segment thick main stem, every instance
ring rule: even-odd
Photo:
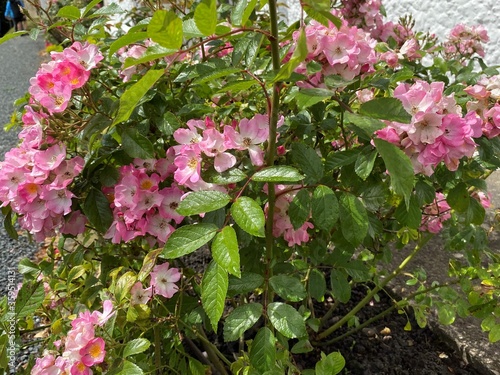
[[[330,335],[345,324],[361,310],[364,306],[370,302],[375,295],[381,290],[392,280],[401,273],[401,272],[425,244],[428,241],[429,237],[425,237],[420,240],[412,251],[401,263],[397,268],[393,270],[389,276],[381,283],[376,286],[347,314],[341,319],[336,323],[318,335],[318,339],[323,339]]]
[[[269,288],[269,280],[272,276],[272,269],[274,254],[274,240],[273,233],[274,209],[276,198],[274,183],[268,183],[268,206],[265,235],[266,235],[266,254],[265,293],[265,302],[266,308],[268,303],[272,302],[274,297],[272,292]],[[274,82],[273,87],[272,98],[270,108],[268,108],[269,118],[269,135],[266,159],[267,166],[272,166],[275,159],[276,149],[277,126],[279,111],[279,94],[280,86],[278,82]],[[276,73],[280,67],[279,47],[278,22],[276,0],[268,0],[271,25],[271,35],[269,38],[271,47],[272,63],[273,69]]]

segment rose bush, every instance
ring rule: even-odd
[[[8,310],[6,297],[1,301],[3,345],[7,345],[7,319],[13,313],[18,320],[18,343],[35,330],[41,347],[39,358],[34,358],[18,373],[53,374],[233,373],[238,374],[337,374],[345,365],[340,353],[325,353],[328,344],[367,325],[355,316],[363,306],[376,299],[393,278],[404,274],[413,293],[390,309],[412,309],[420,326],[426,325],[426,314],[435,307],[442,324],[451,324],[456,316],[477,315],[492,341],[500,340],[499,257],[488,249],[485,208],[490,205],[485,180],[500,164],[499,72],[482,61],[486,30],[460,24],[443,44],[431,35],[415,32],[410,16],[395,23],[385,21],[380,1],[342,1],[332,9],[329,1],[303,1],[304,18],[288,27],[278,20],[276,1],[239,0],[234,6],[212,0],[168,3],[164,8],[151,3],[129,16],[137,22],[125,32],[110,23],[108,17],[121,12],[117,4],[97,8],[97,0],[80,9],[72,4],[58,8],[56,25],[40,20],[38,29],[46,31],[55,27],[64,39],[30,81],[29,94],[22,101],[11,126],[20,125],[20,145],[8,152],[0,166],[0,199],[8,233],[16,237],[16,222],[37,241],[46,241],[46,257],[37,264],[25,258],[18,267],[24,278],[13,312]],[[450,260],[449,283],[437,284],[405,267],[435,233],[442,233],[449,249],[465,253],[464,261]],[[354,309],[332,324],[329,318],[340,304],[349,302],[354,285],[364,284],[368,293]],[[391,266],[392,253],[408,245],[414,249],[400,265]],[[302,368],[302,355],[317,356],[315,369]],[[487,294],[476,289],[480,283],[494,288]]]

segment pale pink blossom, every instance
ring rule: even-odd
[[[151,274],[151,285],[153,288],[153,292],[166,298],[170,298],[178,291],[178,287],[175,283],[179,281],[181,277],[180,271],[176,268],[169,268],[169,263],[167,262],[160,265],[155,266]]]

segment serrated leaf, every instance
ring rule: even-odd
[[[237,81],[233,81],[228,83],[215,92],[219,93],[238,92],[247,90],[251,87],[257,84],[257,81],[253,80],[241,80]]]
[[[469,223],[476,224],[474,225],[479,225],[483,224],[485,217],[486,212],[484,208],[479,201],[471,197],[469,197],[469,205],[466,214],[466,222]]]
[[[143,375],[144,373],[142,369],[140,367],[133,363],[127,360],[125,360],[121,366],[120,365],[119,372],[115,375]]]
[[[216,69],[208,74],[201,76],[197,79],[195,80],[196,84],[206,83],[207,82],[211,82],[215,80],[223,77],[227,77],[229,75],[241,72],[241,69],[237,68],[227,68],[225,69]]]
[[[240,258],[237,237],[236,233],[233,227],[229,226],[225,226],[215,237],[211,247],[213,259],[227,272],[237,277],[241,277],[240,262]]]
[[[360,114],[366,116],[373,118],[380,119],[408,124],[411,122],[411,116],[404,108],[400,100],[395,98],[387,98],[376,98],[369,101],[361,104],[360,109]]]
[[[231,21],[233,26],[244,26],[248,20],[251,13],[257,4],[257,0],[251,0],[249,4],[247,0],[239,0],[233,8],[231,15]]]
[[[165,48],[177,50],[181,48],[183,41],[183,27],[182,20],[172,11],[156,10],[147,28],[148,37]]]
[[[183,36],[186,38],[200,38],[204,37],[204,34],[200,31],[196,25],[195,20],[192,18],[183,21]]]
[[[261,373],[272,370],[276,364],[276,349],[275,347],[276,339],[270,329],[266,327],[262,327],[257,333],[252,343],[249,354],[250,365]]]
[[[488,337],[490,342],[493,343],[500,341],[500,324],[496,324],[496,325],[492,327],[489,333],[489,335]]]
[[[42,303],[45,297],[45,293],[43,283],[38,282],[28,283],[24,283],[18,293],[15,303],[15,309],[16,319],[21,319],[28,316],[36,311],[36,310]]]
[[[308,108],[324,100],[331,98],[334,94],[334,92],[326,89],[320,89],[316,88],[314,89],[302,89],[295,95],[295,99],[298,107],[302,109]]]
[[[382,129],[387,126],[383,122],[375,118],[363,116],[358,114],[346,112],[344,116],[346,123],[354,125],[354,129],[358,135],[366,139],[371,139],[375,131]]]
[[[217,24],[217,19],[216,0],[202,0],[197,6],[194,13],[194,17],[195,23],[197,27],[205,36],[209,36],[215,33],[216,28]]]
[[[118,4],[114,3],[109,3],[111,4],[102,7],[98,9],[90,16],[88,17],[92,17],[104,15],[115,15],[120,14],[125,12]]]
[[[138,281],[143,282],[144,282],[151,272],[155,266],[156,264],[157,258],[160,254],[162,250],[161,248],[150,251],[144,258],[143,263],[137,277]]]
[[[342,21],[331,13],[331,3],[327,0],[303,0],[301,3],[302,7],[309,17],[310,17],[324,25],[324,26],[329,27],[329,22],[333,23],[338,29],[342,26]]]
[[[195,215],[208,212],[213,211],[226,206],[230,201],[231,197],[225,193],[218,191],[198,191],[187,194],[184,198],[178,205],[177,212],[182,215],[185,216]]]
[[[34,263],[30,260],[28,258],[24,258],[19,262],[18,267],[18,271],[22,274],[24,275],[28,274],[32,276],[37,276],[41,271],[38,265]]]
[[[344,272],[340,270],[336,269],[331,270],[330,278],[332,293],[335,299],[336,299],[342,303],[346,303],[350,300],[351,296],[351,287],[348,280],[348,275]]]
[[[377,154],[376,150],[374,150],[370,147],[366,148],[359,154],[355,164],[355,172],[362,180],[366,180],[371,173],[373,169]]]
[[[117,280],[114,292],[115,297],[118,302],[120,302],[129,294],[131,289],[136,282],[137,278],[134,272],[129,271],[125,273]]]
[[[357,149],[352,149],[354,150],[349,150],[333,152],[328,155],[326,161],[325,166],[327,170],[331,170],[355,163],[361,150]]]
[[[164,70],[150,70],[135,84],[124,92],[120,99],[120,104],[118,112],[112,124],[112,126],[129,119],[136,106],[152,86],[157,82],[159,78],[163,76],[164,72]]]
[[[161,59],[167,56],[173,55],[179,51],[176,49],[172,49],[166,48],[158,44],[153,45],[149,46],[141,57],[137,58],[128,57],[123,64],[123,68],[127,68],[133,66],[141,64],[145,64],[155,60]]]
[[[287,301],[294,302],[302,301],[307,295],[305,287],[300,280],[294,277],[282,274],[271,277],[269,280],[270,285],[275,292],[282,298]]]
[[[323,358],[317,363],[315,367],[316,375],[335,375],[340,373],[345,366],[345,360],[340,352],[333,352],[326,356],[323,355]]]
[[[99,190],[92,188],[89,192],[84,202],[83,210],[90,223],[101,233],[105,233],[111,225],[113,221],[113,214],[108,200],[104,194]]]
[[[470,195],[467,188],[466,183],[460,182],[453,188],[449,192],[446,199],[451,208],[459,212],[466,212],[468,208],[470,203],[470,198],[469,200]]]
[[[396,219],[403,225],[413,229],[417,229],[421,226],[422,214],[421,208],[416,197],[412,195],[408,208],[405,203],[401,202],[394,214]]]
[[[415,182],[415,178],[412,163],[406,154],[394,145],[381,139],[375,138],[374,142],[378,151],[382,158],[389,173],[391,181],[391,187],[394,189],[395,193],[403,197],[407,206],[410,204],[410,198]]]
[[[145,40],[148,37],[147,32],[130,32],[117,39],[112,43],[111,44],[109,48],[108,55],[111,56],[115,53],[121,48],[136,42]]]
[[[300,31],[299,37],[295,46],[295,48],[289,61],[282,66],[272,82],[284,81],[288,79],[291,75],[294,70],[298,67],[301,62],[305,60],[308,54],[306,34],[304,27]]]
[[[231,57],[232,65],[236,67],[243,61],[245,63],[241,65],[243,65],[245,69],[251,68],[256,58],[263,40],[265,36],[258,34],[251,37],[246,37],[241,39],[234,45],[233,50]],[[239,89],[234,87],[232,90],[237,91],[244,90],[244,88]],[[259,83],[255,80],[253,80],[254,84]]]
[[[320,180],[323,176],[323,164],[320,157],[315,150],[309,147],[302,143],[294,143],[292,146],[292,161],[302,170],[306,177],[306,182],[313,184]]]
[[[302,180],[304,177],[297,169],[290,166],[283,165],[279,166],[273,166],[265,168],[259,171],[252,176],[252,180],[258,182],[284,183],[291,182],[296,182]]]
[[[432,186],[428,183],[421,180],[418,180],[415,186],[415,193],[418,200],[419,205],[431,204],[434,200],[436,196],[436,192],[433,186]]]
[[[289,206],[288,213],[289,217],[294,229],[300,228],[310,216],[311,212],[311,200],[310,193],[305,189],[300,189],[297,193],[293,199]]]
[[[231,206],[231,214],[234,220],[242,230],[254,236],[260,237],[264,237],[265,216],[263,210],[257,202],[251,198],[243,196],[238,198]]]
[[[201,299],[203,308],[207,315],[211,323],[213,330],[217,333],[217,325],[223,313],[225,305],[225,300],[228,288],[228,275],[226,270],[214,261],[212,261],[208,266],[203,276],[201,284]]]
[[[155,153],[153,144],[148,138],[137,131],[137,129],[127,127],[122,131],[121,136],[122,140],[123,148],[128,155],[133,158],[148,159],[153,158]]]
[[[324,301],[324,296],[326,292],[326,282],[324,274],[317,269],[312,269],[309,275],[308,286],[308,292],[310,296],[320,302]]]
[[[437,309],[438,315],[438,319],[440,323],[440,324],[447,325],[453,324],[455,320],[456,316],[456,311],[454,307],[450,305],[442,304],[440,304]]]
[[[67,18],[73,20],[75,20],[80,19],[81,15],[80,9],[75,6],[71,5],[67,5],[59,9],[58,14],[57,12],[57,17]]]
[[[293,307],[281,302],[273,302],[268,305],[268,311],[267,311],[269,319],[276,330],[286,337],[291,338],[298,338],[306,336],[307,334],[305,323],[299,312]]]
[[[122,357],[125,358],[129,356],[141,353],[145,351],[151,346],[150,341],[144,338],[138,338],[132,340],[127,343],[124,349]]]
[[[186,225],[176,229],[170,236],[167,241],[161,254],[161,257],[171,259],[175,259],[193,252],[211,240],[216,234],[218,230],[218,227],[210,223],[195,223],[197,224]]]
[[[224,341],[234,341],[239,339],[243,335],[245,331],[249,329],[258,321],[262,314],[263,306],[259,303],[247,303],[236,308],[229,314],[225,320],[224,327]]]
[[[211,181],[216,184],[219,185],[225,185],[235,183],[242,181],[247,178],[246,174],[244,172],[237,168],[233,168],[225,171],[221,173],[218,173],[212,176]]]
[[[314,190],[311,205],[312,218],[316,227],[329,232],[335,225],[339,217],[339,206],[337,198],[331,188],[323,185],[320,185]]]
[[[239,294],[249,293],[262,286],[264,279],[262,275],[254,273],[248,272],[243,272],[240,278],[233,276],[229,276],[229,282],[228,291],[232,297],[233,296]]]
[[[341,195],[339,202],[341,228],[343,236],[354,246],[357,246],[362,243],[368,232],[368,215],[366,209],[361,201],[353,195],[349,193],[345,193]]]

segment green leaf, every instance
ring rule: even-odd
[[[108,200],[104,194],[99,190],[93,187],[89,192],[84,202],[83,210],[90,223],[101,233],[105,233],[111,225],[113,221],[113,214]]]
[[[247,178],[246,174],[244,172],[237,168],[233,168],[225,171],[224,172],[215,174],[211,179],[212,182],[218,185],[225,185],[235,183],[242,181]]]
[[[21,35],[27,34],[27,32],[25,31],[19,31],[17,32],[9,33],[0,38],[0,44],[1,44],[9,40],[17,37]]]
[[[471,223],[477,225],[482,225],[484,221],[486,212],[483,206],[475,199],[471,197],[469,197],[469,205],[466,214],[466,221],[467,223]]]
[[[331,170],[355,163],[361,150],[357,149],[348,150],[332,152],[328,155],[325,166],[326,166],[327,170]]]
[[[186,38],[200,38],[204,37],[204,34],[200,31],[196,25],[195,20],[192,18],[188,19],[183,21],[183,36]]]
[[[195,23],[197,27],[205,36],[209,36],[215,33],[216,28],[217,24],[217,17],[216,0],[202,0],[195,9],[194,16]]]
[[[296,195],[293,199],[289,206],[288,213],[289,217],[294,229],[300,228],[310,216],[311,212],[311,200],[310,193],[305,189],[300,189]]]
[[[233,227],[229,226],[225,226],[215,237],[211,247],[213,259],[227,272],[237,277],[241,277],[240,262],[240,258],[237,237],[236,233]]]
[[[216,234],[218,230],[218,227],[210,223],[195,223],[197,224],[186,225],[176,229],[170,236],[167,241],[161,254],[161,257],[170,259],[174,259],[191,253],[210,241]]]
[[[320,184],[314,191],[311,206],[312,216],[315,226],[320,229],[329,232],[335,225],[339,217],[339,206],[337,198],[331,188]]]
[[[309,275],[308,286],[308,292],[310,296],[320,302],[324,301],[324,296],[326,292],[326,281],[323,273],[316,269],[312,269]]]
[[[317,363],[315,367],[316,375],[335,375],[340,373],[345,366],[345,360],[340,352],[331,352],[328,356],[322,355],[322,359]]]
[[[344,118],[347,123],[353,124],[350,125],[359,136],[368,139],[372,138],[375,131],[385,128],[386,126],[383,122],[375,118],[363,116],[355,113],[345,112]]]
[[[300,313],[293,307],[284,303],[278,302],[273,302],[268,305],[268,311],[267,311],[269,319],[276,330],[286,337],[291,338],[298,338],[306,336],[307,334],[305,323]]]
[[[497,325],[493,326],[489,333],[489,341],[492,343],[494,343],[500,340],[500,324],[495,324]]]
[[[400,100],[395,98],[376,98],[364,103],[360,105],[360,114],[366,116],[378,119],[393,121],[409,124],[411,121],[411,116],[404,108]]]
[[[87,4],[83,12],[82,16],[86,16],[90,11],[94,9],[94,7],[102,1],[103,0],[93,0]]]
[[[28,274],[32,276],[38,276],[38,275],[41,271],[38,265],[34,263],[30,260],[28,258],[24,258],[19,262],[18,266],[18,270],[21,274],[25,275]]]
[[[470,202],[470,198],[469,200],[470,195],[467,188],[466,183],[460,182],[453,188],[449,192],[446,198],[446,200],[452,209],[456,210],[458,212],[467,212]]]
[[[117,280],[115,288],[114,293],[116,300],[120,303],[126,296],[130,294],[130,290],[137,281],[137,278],[134,272],[130,271],[125,273]]]
[[[133,66],[141,64],[145,64],[155,60],[161,59],[167,56],[172,55],[179,51],[175,49],[169,49],[162,46],[158,44],[155,44],[148,47],[143,55],[139,58],[132,58],[130,57],[126,59],[123,68],[127,68]]]
[[[416,196],[412,195],[408,208],[405,203],[401,202],[394,214],[396,219],[403,225],[413,229],[417,229],[420,227],[422,218],[422,213],[420,205],[418,204],[418,200]]]
[[[444,304],[440,304],[437,309],[439,322],[443,325],[451,325],[455,321],[456,315],[456,311],[455,307],[450,305]]]
[[[231,201],[231,197],[225,193],[218,191],[196,191],[188,194],[179,204],[177,211],[180,214],[184,216],[196,215],[202,213],[213,211],[226,206]]]
[[[231,22],[233,26],[240,26],[244,25],[243,20],[243,16],[244,12],[248,5],[248,1],[246,0],[239,0],[236,4],[232,9],[231,16]]]
[[[126,359],[120,367],[119,368],[119,372],[115,375],[143,375],[144,373],[142,369],[140,367],[133,363],[127,360]]]
[[[340,216],[341,228],[343,236],[355,247],[361,244],[368,232],[368,215],[366,209],[361,201],[353,195],[349,193],[343,193],[340,198]]]
[[[109,48],[108,55],[111,56],[115,53],[121,48],[136,42],[145,40],[148,36],[146,32],[130,32],[120,37],[112,43],[111,44]]]
[[[177,50],[181,48],[183,41],[183,27],[182,20],[172,11],[156,10],[147,28],[148,37],[165,48]]]
[[[265,216],[263,210],[256,201],[251,198],[243,196],[238,198],[231,206],[231,214],[234,220],[242,230],[256,237],[264,237]]]
[[[264,280],[263,276],[259,274],[248,272],[243,272],[239,278],[232,276],[229,277],[229,282],[228,291],[231,296],[247,293],[251,292],[258,288],[263,284]]]
[[[298,67],[301,62],[305,60],[308,54],[307,41],[304,28],[301,28],[299,36],[295,48],[289,61],[282,66],[276,76],[274,77],[273,82],[286,81],[291,75],[294,70]]]
[[[394,189],[395,193],[403,197],[408,208],[410,202],[410,198],[415,182],[414,172],[411,161],[406,154],[394,145],[381,139],[374,139],[374,142],[378,151],[382,158],[389,173],[391,180],[391,187]]]
[[[138,338],[132,340],[127,343],[124,349],[122,358],[125,358],[129,356],[141,353],[145,351],[150,347],[150,341],[144,338]]]
[[[81,14],[80,9],[75,6],[71,5],[67,5],[59,9],[58,14],[57,12],[57,17],[67,18],[73,20],[77,20],[81,18]]]
[[[295,99],[299,108],[300,109],[304,109],[312,106],[327,99],[331,98],[335,92],[325,89],[314,88],[316,89],[302,89],[295,95]]]
[[[148,91],[165,72],[161,70],[150,70],[135,84],[124,92],[120,99],[120,104],[117,116],[113,122],[112,126],[129,119],[136,106]]]
[[[138,132],[136,128],[127,127],[122,131],[121,135],[123,148],[128,155],[133,158],[137,158],[146,159],[153,158],[155,153],[153,144],[147,137]]]
[[[224,341],[226,342],[238,340],[243,335],[245,331],[252,327],[259,319],[262,315],[263,307],[260,303],[248,303],[237,307],[229,314],[225,320],[224,327]]]
[[[313,184],[320,180],[323,176],[323,165],[320,157],[315,150],[307,146],[303,143],[294,143],[292,146],[292,161],[303,171],[306,176],[306,183],[309,183]]]
[[[284,183],[291,182],[296,182],[301,180],[305,177],[300,174],[298,170],[290,166],[282,165],[280,166],[271,166],[263,169],[259,171],[252,176],[252,180],[258,182]]]
[[[349,283],[347,274],[341,270],[335,269],[331,270],[330,278],[332,293],[335,299],[336,299],[342,303],[346,303],[350,300],[351,296],[351,287]]]
[[[228,275],[226,270],[214,261],[212,261],[208,266],[203,276],[201,284],[201,299],[203,308],[208,316],[214,331],[217,332],[217,325],[223,313],[225,305],[225,300],[228,288]]]
[[[206,370],[204,365],[202,363],[195,359],[191,357],[188,357],[190,375],[204,375],[206,374]]]
[[[433,202],[436,196],[436,192],[433,186],[432,186],[427,182],[420,180],[418,180],[415,186],[415,190],[416,196],[418,200],[419,205],[430,204]]]
[[[200,78],[195,80],[195,83],[198,84],[209,82],[212,82],[220,78],[229,76],[229,75],[241,72],[241,69],[237,68],[228,68],[224,69],[216,69],[207,74],[201,75]]]
[[[156,264],[157,258],[160,254],[162,250],[161,248],[150,251],[144,258],[143,263],[137,277],[138,281],[143,282],[144,282],[151,272],[155,266]]]
[[[264,36],[260,34],[257,34],[252,36],[248,36],[239,40],[234,46],[231,58],[232,58],[232,66],[239,66],[242,61],[244,62],[243,67],[244,69],[248,69],[252,67],[258,53],[263,40]],[[239,89],[237,88],[233,88],[234,91],[244,90],[244,88]],[[257,80],[252,80],[253,84],[257,84]]]
[[[118,4],[114,3],[109,3],[111,4],[102,7],[96,10],[90,17],[100,16],[105,15],[115,15],[120,14],[125,12]]]
[[[342,26],[342,21],[331,13],[331,5],[329,0],[302,0],[301,3],[303,9],[307,14],[310,17],[319,22],[325,26],[330,27],[329,22],[332,22],[338,29]]]
[[[294,302],[302,301],[307,295],[306,290],[304,284],[300,280],[295,277],[290,276],[281,274],[271,277],[269,280],[270,285],[275,292],[282,298],[287,301]]]
[[[239,81],[234,81],[230,82],[222,87],[218,90],[217,89],[216,93],[220,93],[237,92],[244,91],[257,84],[257,81],[253,80],[237,80]]]
[[[377,152],[371,146],[367,146],[369,147],[364,148],[360,154],[359,154],[355,164],[355,172],[362,180],[366,180],[372,172],[377,155]]]
[[[30,282],[28,283],[24,283],[18,293],[15,303],[15,309],[16,319],[21,319],[28,316],[36,311],[36,310],[42,303],[45,297],[45,293],[43,283],[39,282]]]
[[[251,345],[249,353],[249,358],[251,366],[257,370],[262,374],[275,368],[276,364],[276,346],[275,348],[276,339],[270,329],[266,327],[262,327],[257,333]]]

